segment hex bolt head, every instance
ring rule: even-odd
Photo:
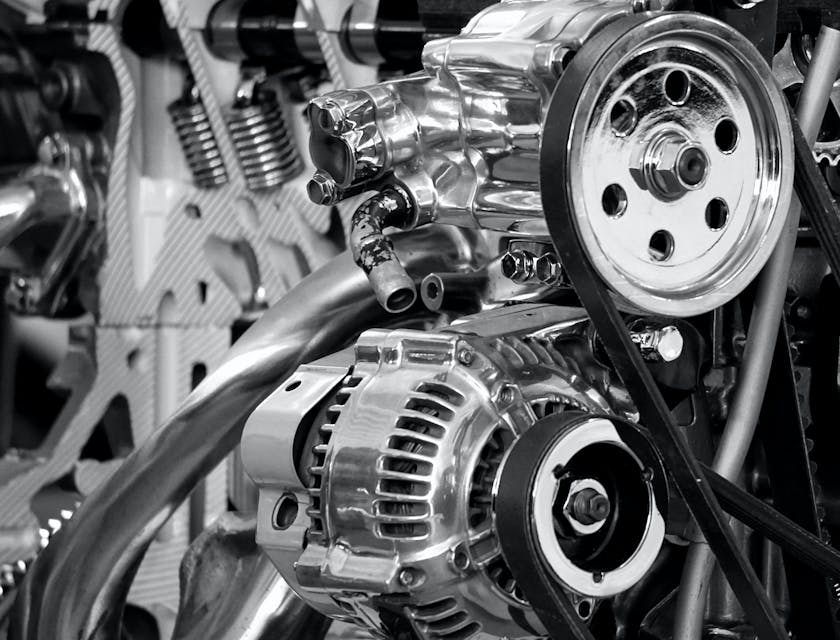
[[[678,359],[682,354],[684,346],[684,340],[678,328],[672,325],[659,328],[655,327],[649,327],[631,331],[631,338],[638,346],[644,359],[650,362],[672,362]]]
[[[413,571],[409,569],[403,569],[399,575],[399,580],[402,585],[407,586],[411,586],[415,581],[415,576]]]
[[[609,517],[611,510],[610,500],[607,496],[592,488],[585,488],[570,497],[571,516],[582,524],[589,525],[604,521]]]
[[[459,350],[458,355],[458,361],[462,364],[466,366],[470,366],[474,360],[474,356],[473,352],[468,349],[464,348]]]
[[[562,268],[556,256],[552,253],[546,253],[537,258],[535,266],[535,273],[540,282],[546,285],[552,286],[561,282],[563,273]]]
[[[314,124],[321,128],[325,133],[336,134],[340,133],[346,120],[346,116],[343,110],[337,103],[331,101],[327,101],[316,105],[313,115]]]
[[[504,276],[516,283],[524,283],[534,277],[536,265],[536,258],[532,253],[522,250],[512,250],[504,254],[501,259],[501,269]]]
[[[661,197],[669,200],[679,198],[688,191],[698,189],[705,183],[710,167],[710,160],[703,148],[687,140],[681,135],[675,132],[670,132],[662,137],[653,141],[646,152],[646,160],[648,180],[648,186]]]
[[[328,175],[318,170],[307,184],[307,193],[311,201],[316,204],[323,205],[330,205],[337,201],[339,192],[335,181]]]

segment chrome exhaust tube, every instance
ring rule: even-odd
[[[302,362],[310,361],[337,350],[365,329],[391,316],[381,308],[363,271],[356,267],[350,254],[344,253],[302,281],[271,309],[233,346],[224,362],[191,393],[179,410],[151,435],[99,489],[88,498],[53,543],[42,552],[18,590],[10,622],[10,640],[54,640],[59,637],[86,640],[112,640],[118,638],[121,616],[131,582],[146,550],[160,528],[200,480],[232,450],[239,441],[245,420],[261,401]],[[391,236],[402,263],[417,282],[431,271],[454,271],[472,268],[473,248],[462,232],[450,227],[428,227],[411,233]],[[242,628],[214,630],[213,637],[219,640],[241,638]]]

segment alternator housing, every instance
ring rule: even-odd
[[[422,638],[522,638],[540,635],[541,628],[502,558],[493,523],[492,488],[502,457],[511,443],[541,416],[569,409],[606,413],[621,405],[621,391],[610,402],[611,383],[585,346],[587,321],[581,310],[536,307],[529,313],[544,323],[546,312],[556,320],[540,331],[514,329],[503,335],[476,335],[471,332],[499,324],[478,319],[443,332],[372,330],[363,333],[354,349],[299,369],[250,418],[243,440],[243,461],[260,488],[258,541],[299,594],[326,614],[355,623],[382,634],[393,633],[392,610]],[[528,311],[516,312],[520,321],[531,322]],[[575,347],[558,348],[559,340]]]

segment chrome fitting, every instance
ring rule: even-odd
[[[563,280],[563,270],[561,265],[555,254],[551,253],[545,253],[536,259],[535,272],[537,279],[543,284],[553,286],[561,284]]]
[[[684,348],[684,340],[678,328],[672,325],[661,327],[647,327],[637,330],[631,330],[630,335],[633,342],[637,344],[644,359],[650,362],[672,362],[679,358]]]
[[[313,203],[320,205],[329,205],[333,204],[339,200],[339,191],[335,181],[328,175],[321,171],[317,171],[307,184],[307,192],[308,196]]]
[[[536,274],[536,265],[537,259],[535,255],[529,251],[516,249],[506,252],[501,259],[501,269],[504,276],[510,280],[517,283],[524,283],[532,279]]]

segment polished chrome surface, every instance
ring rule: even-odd
[[[175,413],[88,499],[58,539],[38,559],[17,594],[9,637],[18,640],[54,639],[60,637],[110,640],[118,635],[119,613],[138,562],[161,526],[203,476],[213,469],[236,444],[246,417],[296,365],[337,349],[355,334],[381,319],[384,312],[375,300],[363,273],[355,268],[349,254],[343,254],[307,278],[266,314],[237,342],[220,368],[208,375]],[[410,273],[424,274],[436,270],[450,271],[469,267],[473,255],[457,235],[439,229],[394,240]],[[236,638],[234,631],[221,629],[215,638]],[[109,523],[108,537],[100,536],[103,521]],[[63,588],[70,581],[75,589]]]
[[[634,452],[621,438],[614,425],[607,419],[594,417],[574,425],[556,441],[539,462],[533,487],[532,498],[535,530],[542,554],[551,570],[563,586],[579,595],[601,598],[613,596],[634,586],[650,569],[664,541],[665,520],[656,503],[652,482],[646,481],[649,508],[644,526],[635,548],[626,558],[608,570],[596,571],[579,566],[563,549],[556,530],[554,506],[559,497],[560,485],[556,470],[566,468],[575,457],[590,447],[614,447],[624,455],[643,473],[645,467]],[[598,531],[599,525],[582,526],[578,523],[574,528],[579,534],[590,535]],[[618,518],[615,531],[620,531],[621,522]],[[642,505],[633,505],[638,510]],[[627,532],[628,537],[636,534]],[[603,494],[603,485],[599,489]]]
[[[30,185],[6,185],[0,189],[0,248],[4,247],[19,231],[21,220],[26,216],[37,201],[37,193]]]
[[[533,625],[538,624],[503,562],[493,526],[491,485],[506,447],[539,417],[572,408],[595,412],[624,411],[607,386],[604,395],[589,383],[600,377],[586,346],[586,319],[579,309],[524,304],[514,309],[491,311],[465,318],[448,331],[370,330],[361,335],[354,348],[297,369],[250,417],[243,436],[243,461],[260,489],[257,539],[298,594],[324,614],[381,632],[378,597],[408,593],[405,611],[419,637],[436,638],[443,628],[482,638],[524,638],[533,634],[505,613],[513,606]],[[293,443],[306,441],[304,452]]]
[[[313,127],[311,147],[315,164],[321,172],[332,177],[339,192],[383,177],[404,187],[414,199],[419,223],[436,221],[508,231],[515,234],[547,236],[536,180],[543,113],[546,101],[569,56],[593,32],[609,21],[632,12],[631,3],[624,0],[554,0],[498,3],[474,16],[459,36],[429,42],[422,53],[425,72],[370,87],[329,93],[312,101],[309,112]],[[317,201],[324,202],[323,188],[312,188]]]
[[[77,276],[83,264],[99,250],[104,238],[104,194],[103,165],[107,163],[107,153],[100,141],[81,135],[54,134],[41,139],[38,151],[39,162],[12,179],[0,192],[0,272],[10,276],[4,302],[18,313],[52,315],[66,303],[65,291],[71,279]],[[37,234],[24,234],[37,229]]]
[[[768,78],[769,69],[749,42],[727,25],[697,14],[660,15],[623,35],[599,61],[578,100],[567,152],[581,161],[570,163],[570,175],[562,177],[570,185],[578,231],[595,268],[612,289],[630,304],[658,314],[692,316],[716,308],[742,291],[764,265],[783,229],[793,186],[791,127],[784,96]]]

